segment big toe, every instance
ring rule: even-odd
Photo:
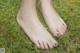
[[[50,39],[50,43],[54,46],[52,47],[57,47],[58,46],[58,42],[54,39]]]
[[[63,35],[66,31],[67,29],[64,25],[59,25],[61,26],[57,27],[56,33],[58,37],[59,36]]]

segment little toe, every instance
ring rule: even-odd
[[[66,30],[65,26],[62,25],[62,29],[65,34]]]
[[[67,27],[66,23],[62,23],[65,28],[67,29]]]
[[[63,30],[67,31],[66,30],[66,28],[63,24],[62,26]]]
[[[63,32],[62,36],[64,34],[66,29],[65,30],[62,26],[61,29],[62,33]]]
[[[58,46],[58,42],[56,40],[52,39],[50,41],[53,45],[53,47],[57,47]]]

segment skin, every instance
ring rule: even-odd
[[[54,35],[55,36],[59,36],[63,35],[66,31],[67,29],[67,25],[66,24],[63,20],[56,12],[53,8],[51,2],[51,0],[40,0],[41,4],[41,6],[42,10],[41,10],[45,20],[49,28],[52,32]]]
[[[57,46],[58,46],[58,42],[53,38],[52,38],[51,34],[47,31],[41,23],[39,19],[38,18],[36,10],[36,6],[35,3],[36,5],[36,0],[21,0],[21,7],[17,16],[17,21],[18,23],[21,27],[31,40],[38,48],[43,49],[51,49]]]

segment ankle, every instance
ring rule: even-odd
[[[20,0],[21,4],[31,5],[35,5],[36,4],[36,0]]]
[[[40,0],[42,4],[51,4],[51,0]]]
[[[41,2],[42,7],[45,8],[48,6],[49,7],[53,6],[52,5],[51,0],[40,0]]]

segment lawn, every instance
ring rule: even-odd
[[[80,53],[80,0],[52,0],[53,7],[54,7],[60,16],[64,19],[68,26],[68,32],[63,35],[63,36],[60,37],[56,37],[52,36],[59,42],[59,46],[56,48],[49,50],[43,50],[37,49],[37,48],[30,40],[20,27],[17,23],[16,20],[16,16],[20,7],[20,5],[19,0],[0,0],[0,48],[5,48],[6,52],[7,53]],[[40,19],[42,23],[45,27],[46,28],[47,28],[46,24],[40,11],[40,6],[37,1],[38,6],[37,4],[37,12]],[[50,33],[52,34],[51,31]]]

